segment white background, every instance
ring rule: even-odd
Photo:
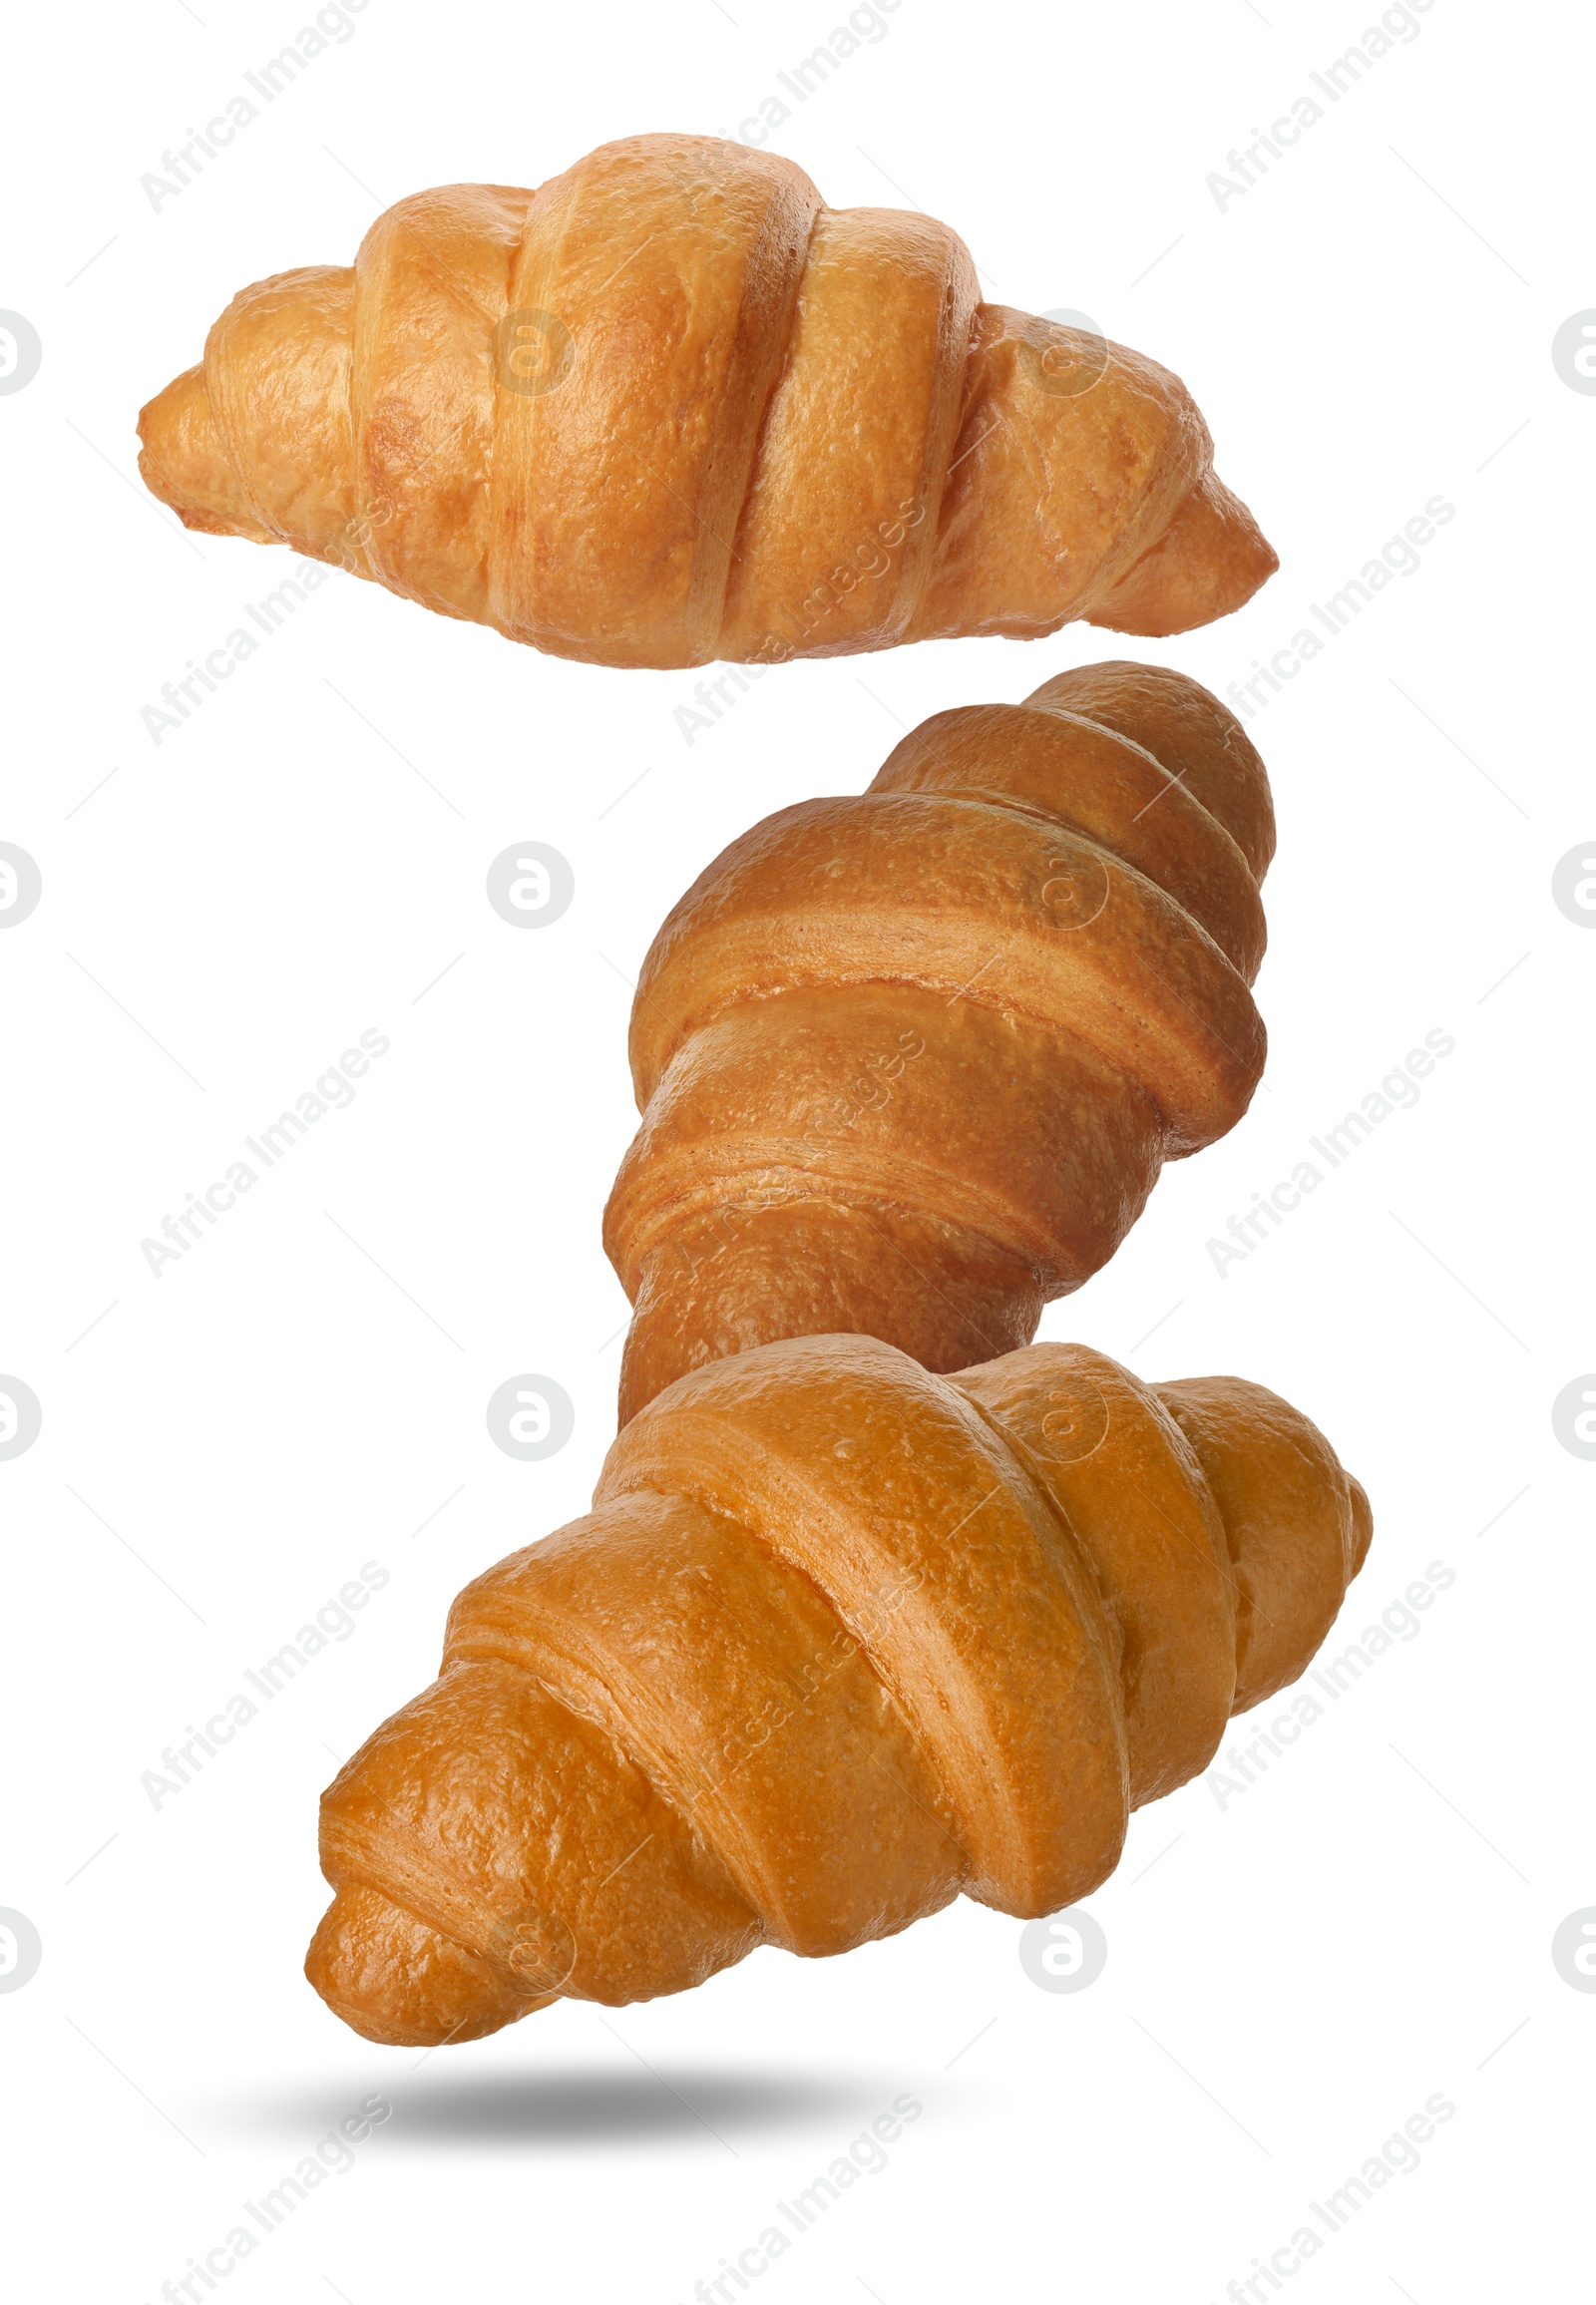
[[[1553,1970],[1553,1928],[1596,1898],[1587,1780],[1592,1466],[1557,1444],[1551,1400],[1596,1361],[1585,1188],[1592,937],[1554,908],[1552,868],[1591,834],[1586,552],[1595,406],[1554,372],[1553,332],[1596,298],[1589,262],[1588,35],[1573,8],[1514,14],[1448,0],[1223,212],[1204,181],[1379,15],[1341,0],[975,9],[910,0],[774,136],[836,204],[917,202],[965,234],[995,298],[1083,311],[1185,376],[1283,568],[1240,617],[1164,645],[1071,628],[1040,644],[959,641],[783,669],[689,748],[671,718],[693,678],[559,663],[336,577],[159,748],[139,714],[289,572],[285,555],[183,534],[136,486],[134,421],[239,284],[297,263],[348,260],[380,204],[434,182],[537,183],[607,138],[658,128],[732,134],[844,15],[810,0],[541,9],[383,1],[159,213],[139,180],[300,29],[290,5],[148,4],[34,12],[11,30],[1,301],[39,329],[44,365],[0,410],[9,677],[1,833],[39,861],[44,900],[0,945],[9,1118],[0,1365],[39,1394],[42,1437],[2,1464],[7,1811],[0,1900],[37,1924],[44,1962],[1,2006],[3,2157],[16,2294],[150,2303],[373,2089],[393,2114],[221,2287],[230,2300],[686,2299],[905,2090],[924,2116],[754,2287],[768,2301],[1051,2297],[1217,2301],[1436,2092],[1456,2113],[1287,2287],[1315,2301],[1573,2295],[1596,2004]],[[1204,1781],[1136,1816],[1120,1873],[1091,1900],[1110,1958],[1089,1991],[1045,1994],[1019,1969],[1018,1924],[964,1902],[895,1940],[825,1964],[763,1952],[693,1994],[612,2013],[569,2002],[485,2043],[428,2057],[364,2045],[324,2011],[298,1967],[326,1894],[314,1861],[315,1801],[335,1762],[433,1674],[447,1601],[471,1573],[583,1509],[609,1435],[624,1300],[599,1251],[599,1209],[633,1123],[623,1052],[629,981],[664,909],[723,842],[777,805],[866,783],[905,725],[1115,652],[1172,662],[1224,691],[1438,494],[1456,511],[1423,556],[1254,719],[1281,818],[1259,998],[1273,1038],[1265,1089],[1227,1142],[1168,1173],[1117,1261],[1043,1323],[1163,1376],[1237,1369],[1300,1402],[1368,1483],[1378,1535],[1339,1632],[1352,1639],[1434,1560],[1455,1582],[1265,1777],[1222,1809]],[[393,1042],[359,1091],[158,1282],[139,1246],[369,1026]],[[140,1777],[369,1559],[391,1574],[358,1626],[158,1812]],[[1204,1245],[1435,1027],[1456,1052],[1256,1254],[1219,1277]],[[482,1411],[496,1384],[527,1369],[555,1376],[578,1405],[573,1441],[540,1465],[495,1450]],[[484,902],[488,862],[530,839],[571,859],[578,897],[558,925],[518,934]]]

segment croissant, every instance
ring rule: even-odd
[[[1180,380],[1135,352],[981,299],[972,257],[954,232],[917,212],[825,208],[808,176],[786,159],[712,139],[658,134],[607,144],[538,190],[456,185],[408,197],[376,219],[351,267],[305,266],[244,288],[209,331],[202,364],[177,377],[140,415],[145,483],[192,529],[290,545],[428,606],[554,653],[611,665],[664,667],[854,652],[935,636],[1047,633],[1073,617],[1148,636],[1183,631],[1238,608],[1279,565],[1248,511],[1213,475],[1208,429]]]
[[[1198,683],[1166,669],[1109,662],[1056,675],[1021,703],[939,712],[904,738],[863,796],[809,801],[775,814],[722,852],[669,914],[644,961],[632,1013],[629,1054],[641,1123],[605,1210],[605,1248],[635,1308],[621,1366],[620,1419],[699,1362],[792,1335],[856,1331],[880,1336],[941,1372],[1027,1344],[1046,1301],[1072,1290],[1105,1262],[1141,1211],[1162,1164],[1217,1139],[1244,1113],[1264,1066],[1265,1032],[1249,991],[1266,943],[1259,887],[1274,850],[1274,818],[1265,767],[1234,716]]]
[[[766,1943],[811,1956],[842,1952],[940,1909],[960,1892],[1018,1917],[1055,1912],[1100,1884],[1117,1862],[1130,1809],[1188,1780],[1211,1759],[1227,1721],[1299,1676],[1323,1639],[1370,1544],[1369,1501],[1312,1422],[1262,1386],[1221,1376],[1148,1387],[1108,1357],[1074,1345],[1039,1345],[942,1379],[873,1338],[814,1337],[770,1345],[683,1377],[634,1418],[607,1455],[592,1513],[480,1576],[453,1604],[440,1678],[371,1736],[322,1796],[320,1857],[336,1893],[307,1957],[308,1978],[332,2009],[368,2039],[418,2045],[480,2037],[564,1995],[613,2005],[686,1989]]]

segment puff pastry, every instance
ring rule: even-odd
[[[1073,617],[1149,636],[1181,631],[1236,609],[1278,565],[1249,513],[1213,474],[1208,429],[1180,380],[1138,353],[981,299],[971,255],[953,231],[918,212],[831,208],[792,162],[714,139],[655,134],[610,143],[536,190],[451,186],[404,199],[376,219],[351,266],[315,265],[277,274],[240,291],[210,330],[202,363],[178,376],[140,415],[145,482],[192,529],[290,545],[432,608],[557,654],[607,664],[662,667],[854,652],[942,634],[1045,634]]]
[[[614,2005],[689,1988],[764,1943],[817,1957],[895,1932],[963,1893],[1014,1916],[1054,1912],[1094,1888],[1116,1863],[1130,1810],[1204,1767],[1231,1716],[1301,1674],[1334,1619],[1371,1538],[1368,1500],[1310,1420],[1260,1385],[1221,1376],[1153,1386],[1079,1345],[1039,1345],[945,1379],[868,1337],[809,1337],[711,1363],[672,1385],[630,1422],[608,1453],[591,1514],[488,1571],[455,1601],[439,1680],[371,1736],[323,1795],[320,1854],[336,1895],[311,1944],[306,1973],[336,2014],[374,2041],[430,2045],[485,2035],[563,1995]]]
[[[1197,682],[1160,668],[1111,661],[1057,675],[1021,703],[939,712],[903,740],[863,796],[809,801],[767,818],[712,862],[666,919],[642,967],[630,1027],[631,1069],[642,1124],[617,1176],[605,1216],[605,1246],[635,1310],[622,1364],[620,1418],[701,1360],[798,1334],[866,1331],[944,1372],[1028,1343],[1045,1302],[1075,1288],[1109,1258],[1143,1206],[1163,1163],[1214,1141],[1244,1114],[1263,1068],[1266,1035],[1249,989],[1266,942],[1259,888],[1275,845],[1266,770],[1235,717]]]

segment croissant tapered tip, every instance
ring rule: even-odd
[[[1248,507],[1210,469],[1158,541],[1084,617],[1088,623],[1139,636],[1170,637],[1199,627],[1240,609],[1278,570],[1279,560]]]
[[[185,527],[201,534],[236,535],[261,544],[278,541],[258,523],[224,454],[215,429],[202,364],[182,372],[140,410],[137,428],[141,446],[138,462],[142,480],[155,498],[174,512]]]
[[[529,1997],[518,1994],[498,1979],[488,1964],[372,1890],[342,1885],[315,1931],[303,1965],[306,1979],[330,2009],[363,2038],[388,2046],[429,2047],[481,2038],[561,1997],[557,1994]]]
[[[1359,1480],[1349,1473],[1348,1479],[1353,1525],[1353,1551],[1352,1574],[1356,1576],[1363,1567],[1371,1545],[1374,1527],[1372,1510],[1367,1493]]]

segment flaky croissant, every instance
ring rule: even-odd
[[[943,1372],[1028,1343],[1045,1302],[1075,1288],[1106,1261],[1140,1212],[1163,1163],[1223,1135],[1245,1112],[1265,1061],[1265,1032],[1249,991],[1266,944],[1259,886],[1275,847],[1272,803],[1263,764],[1234,716],[1194,680],[1161,668],[1106,662],[1053,677],[1021,705],[971,706],[934,715],[903,740],[863,796],[809,801],[775,814],[723,851],[673,909],[645,958],[631,1018],[631,1068],[642,1121],[605,1210],[605,1247],[635,1309],[621,1370],[620,1419],[698,1362],[793,1335],[848,1331],[877,1335]]]
[[[1130,1809],[1190,1779],[1212,1756],[1228,1720],[1299,1676],[1332,1624],[1372,1533],[1368,1499],[1309,1420],[1265,1388],[1225,1376],[1148,1387],[1110,1359],[1077,1345],[1038,1345],[946,1380],[871,1338],[838,1337],[789,1341],[709,1365],[672,1386],[624,1429],[606,1459],[591,1514],[488,1571],[455,1601],[439,1680],[370,1737],[322,1797],[321,1864],[336,1893],[307,1955],[309,1980],[338,2015],[378,2042],[432,2044],[483,2036],[563,1995],[614,2005],[682,1990],[767,1943],[818,1956],[893,1933],[963,1893],[1014,1916],[1055,1912],[1103,1881],[1118,1859]]]
[[[783,158],[711,139],[657,134],[606,145],[536,191],[460,185],[413,195],[377,218],[351,267],[307,266],[246,287],[210,329],[202,364],[179,376],[140,415],[145,482],[191,529],[289,544],[430,607],[555,653],[612,665],[665,667],[850,652],[935,636],[1047,633],[1073,617],[1148,636],[1186,630],[1239,607],[1278,565],[1250,514],[1213,475],[1208,429],[1180,381],[1140,354],[980,299],[974,263],[960,238],[928,216],[885,209],[827,210],[805,173]]]

